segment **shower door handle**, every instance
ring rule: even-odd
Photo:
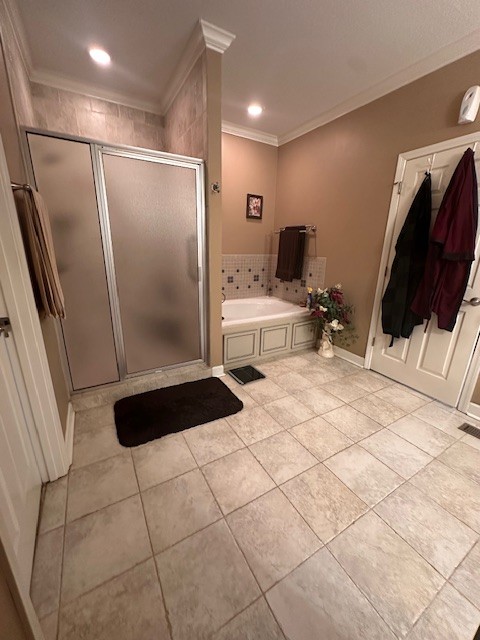
[[[480,306],[480,298],[478,297],[473,297],[469,300],[463,300],[463,302],[471,305],[472,306]]]
[[[1,317],[0,320],[0,337],[3,333],[6,339],[9,335],[12,329],[9,318],[7,317]]]

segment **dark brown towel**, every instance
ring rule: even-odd
[[[286,228],[280,232],[279,249],[277,263],[277,268],[275,276],[281,280],[290,282],[294,279],[301,279],[302,273],[306,234],[306,226],[293,226]]]

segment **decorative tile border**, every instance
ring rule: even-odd
[[[225,254],[222,258],[222,291],[228,299],[255,297],[267,295],[269,288],[274,296],[297,303],[302,302],[306,297],[306,287],[323,288],[325,279],[326,258],[308,257],[304,260],[304,266],[301,280],[295,280],[290,283],[281,281],[275,277],[275,273],[277,261],[277,255],[271,254]]]

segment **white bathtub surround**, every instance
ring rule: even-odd
[[[314,345],[316,337],[315,326],[310,317],[310,312],[305,308],[274,297],[258,297],[248,299],[226,300],[223,304],[224,364],[229,367],[245,364],[277,354],[286,353],[293,350],[304,349]]]
[[[304,266],[301,280],[295,280],[290,283],[281,281],[275,277],[277,254],[224,254],[222,260],[222,291],[228,299],[235,299],[256,297],[266,295],[270,286],[275,297],[297,303],[306,299],[306,287],[316,288],[324,286],[326,263],[326,258],[320,257],[305,257]]]

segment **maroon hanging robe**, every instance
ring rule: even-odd
[[[474,255],[478,216],[478,202],[477,183],[473,151],[469,148],[465,152],[455,171],[444,195],[432,232],[424,275],[411,307],[412,311],[424,319],[430,319],[432,311],[438,315],[438,328],[452,331],[455,325],[457,316],[466,288]]]

